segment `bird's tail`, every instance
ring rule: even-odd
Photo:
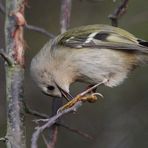
[[[145,47],[148,47],[148,41],[143,40],[139,39],[137,40],[139,44]]]

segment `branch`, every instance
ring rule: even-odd
[[[34,31],[42,34],[45,35],[50,38],[54,38],[55,36],[54,35],[43,28],[38,27],[33,25],[26,24],[25,27],[26,29]]]
[[[5,53],[3,49],[0,49],[0,55],[9,66],[12,67],[13,65],[13,63],[9,56]]]
[[[122,0],[119,6],[115,9],[113,13],[108,16],[111,21],[112,25],[113,26],[117,27],[118,25],[118,19],[125,14],[125,13],[127,9],[129,0]]]
[[[73,0],[62,0],[61,3],[61,12],[60,21],[61,29],[61,33],[64,33],[68,28],[70,24],[71,9],[72,1]]]
[[[45,129],[50,127],[56,123],[61,117],[71,112],[73,112],[77,111],[78,108],[81,107],[82,103],[82,101],[78,101],[75,105],[70,108],[66,109],[62,111],[50,118],[48,120],[43,126],[39,127],[37,127],[35,132],[33,134],[31,142],[32,142],[31,144],[31,148],[38,148],[37,143],[39,136]]]
[[[66,114],[70,113],[71,112],[76,112],[78,108],[82,106],[83,102],[89,101],[87,102],[92,102],[92,103],[97,100],[97,96],[99,96],[103,97],[102,94],[98,93],[94,93],[90,95],[86,95],[89,93],[100,85],[105,83],[107,81],[105,80],[95,85],[90,88],[79,94],[73,99],[59,109],[58,108],[57,114],[48,119],[41,119],[37,121],[40,122],[38,121],[46,122],[45,124],[40,127],[36,127],[36,131],[33,134],[32,139],[31,148],[37,148],[37,141],[41,132],[43,132],[45,129],[50,127],[54,125],[60,118]],[[49,144],[49,146],[51,142],[52,144],[52,140]]]
[[[77,129],[70,127],[68,127],[70,126],[65,124],[65,123],[58,122],[60,123],[57,123],[55,124],[66,129],[79,135],[88,139],[92,139],[91,140],[94,138],[88,134],[83,132],[78,129]],[[26,113],[43,119],[47,119],[50,117],[46,114],[44,114],[31,109],[31,107],[30,109],[24,101],[25,113],[26,111]],[[46,143],[47,145],[47,141],[46,139]],[[44,139],[45,141],[45,136]]]
[[[26,113],[37,117],[45,119],[49,118],[49,116],[45,114],[39,112],[31,109],[31,107],[30,109],[28,105],[27,107],[27,105],[24,101],[24,109]]]
[[[7,115],[7,126],[6,137],[8,137],[8,139],[6,142],[6,147],[9,148],[17,148],[21,147],[22,148],[26,148],[26,136],[25,132],[24,115],[23,101],[24,93],[23,85],[24,79],[24,54],[25,50],[24,49],[23,28],[23,24],[25,23],[24,14],[25,4],[25,0],[20,0],[14,1],[10,0],[6,0],[6,5],[5,26],[5,53],[7,53],[7,55],[3,54],[1,54],[9,64],[9,56],[11,60],[12,58],[12,62],[15,63],[13,67],[7,66],[5,67],[6,75],[6,85]]]
[[[66,126],[64,122],[64,124],[60,123],[57,123],[59,126],[64,128],[79,135],[83,137],[91,140],[95,138],[86,133],[81,131],[78,129],[72,128],[67,125]]]
[[[62,0],[61,3],[61,12],[60,21],[61,29],[61,33],[65,32],[69,26],[70,22],[71,6],[72,0]],[[51,148],[54,148],[57,140],[58,128],[59,127],[55,125],[54,124],[50,130],[49,138],[48,142],[48,146]],[[56,114],[58,109],[62,106],[63,102],[61,98],[60,99],[58,98],[53,98],[52,107],[52,116]]]
[[[43,28],[32,25],[26,24],[24,25],[25,29],[26,29],[40,33],[50,38],[54,38],[55,36],[54,35]],[[2,4],[1,2],[0,4],[0,10],[3,15],[6,13],[5,10],[5,8]]]

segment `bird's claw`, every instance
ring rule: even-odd
[[[57,113],[59,113],[65,110],[66,109],[70,108],[76,104],[76,103],[80,101],[84,102],[88,101],[88,102],[92,103],[96,102],[98,98],[96,97],[98,96],[102,98],[103,98],[103,95],[99,93],[91,93],[93,94],[82,95],[80,94],[78,95],[73,99],[67,103],[63,106],[58,109]]]

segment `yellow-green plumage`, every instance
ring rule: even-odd
[[[41,50],[33,59],[31,65],[31,73],[33,78],[40,88],[47,94],[55,96],[61,96],[59,89],[60,88],[68,93],[70,85],[74,82],[79,81],[92,84],[98,83],[106,81],[105,85],[111,87],[119,85],[135,67],[140,66],[144,63],[148,63],[148,42],[137,38],[135,36],[124,30],[119,28],[106,25],[88,25],[68,30],[68,31],[64,33],[59,35],[54,39],[46,44]],[[48,86],[53,86],[55,90],[48,90]]]
[[[105,25],[101,24],[103,25],[93,25],[83,26],[71,29],[61,35],[59,35],[57,39],[58,39],[58,43],[61,44],[59,43],[63,43],[67,40],[65,39],[68,39],[72,37],[78,38],[81,37],[85,37],[94,32],[106,32],[110,33],[111,36],[112,34],[120,36],[123,40],[122,39],[122,43],[124,39],[127,40],[132,43],[132,42],[137,43],[137,38],[135,36],[128,32],[124,30],[117,27],[116,27]],[[121,40],[116,38],[116,39],[113,38],[108,41],[112,42],[110,41],[117,42],[121,42]]]

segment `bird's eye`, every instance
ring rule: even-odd
[[[55,87],[51,85],[49,85],[48,84],[47,89],[51,91],[55,89]]]

